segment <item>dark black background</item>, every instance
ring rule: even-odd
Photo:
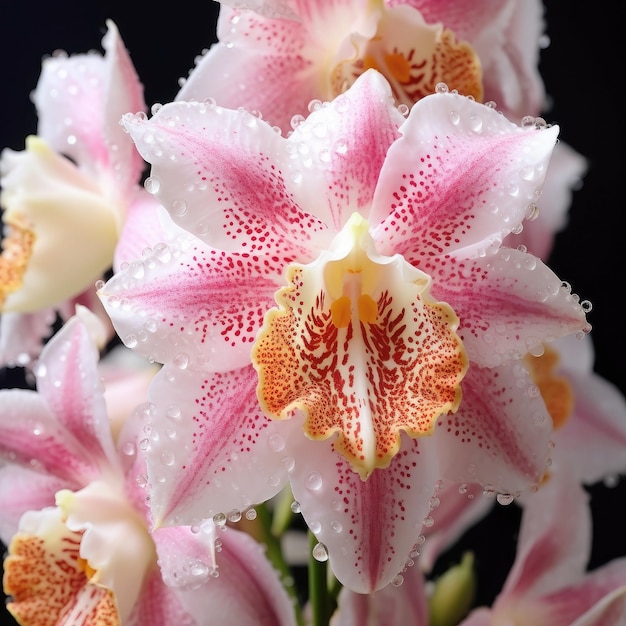
[[[624,59],[619,3],[598,2],[593,5],[582,0],[546,3],[547,33],[551,43],[541,54],[541,69],[553,104],[543,117],[561,127],[560,138],[588,158],[590,166],[582,188],[575,194],[567,229],[558,236],[550,264],[562,279],[572,283],[575,292],[594,303],[589,317],[596,350],[596,371],[626,392],[624,275],[626,242],[624,238],[625,143],[623,102],[618,92],[624,76]],[[36,132],[36,116],[28,95],[37,83],[42,56],[61,48],[71,53],[99,49],[107,17],[115,20],[144,86],[147,104],[172,100],[178,89],[178,78],[186,76],[195,56],[213,41],[218,4],[210,1],[194,3],[181,0],[160,10],[156,3],[89,2],[73,0],[55,2],[2,2],[0,13],[0,145],[23,150],[25,135]],[[514,539],[520,511],[512,506],[497,508],[484,524],[467,534],[467,545],[476,551],[480,578],[479,601],[490,602],[504,579],[514,553]],[[596,532],[591,564],[593,568],[616,556],[626,556],[626,479],[615,488],[597,486],[591,490]],[[458,554],[453,551],[447,557],[451,562]]]

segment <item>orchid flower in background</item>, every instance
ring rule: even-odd
[[[496,4],[483,0],[465,0],[453,3],[428,0],[261,0],[239,8],[241,2],[221,1],[217,29],[218,42],[204,54],[183,84],[176,100],[215,98],[218,104],[232,109],[240,106],[257,111],[270,123],[288,132],[293,116],[307,116],[311,101],[328,101],[343,93],[367,68],[377,69],[388,79],[397,103],[409,108],[421,98],[434,92],[436,85],[442,82],[460,93],[484,102],[495,101],[506,116],[518,122],[526,115],[539,114],[544,104],[544,87],[538,68],[540,41],[543,35],[543,7],[539,0],[510,0]]]
[[[38,135],[27,137],[24,151],[4,149],[0,162],[4,232],[0,262],[0,363],[26,366],[38,354],[59,314],[63,320],[71,316],[77,303],[101,313],[102,321],[109,322],[95,294],[94,284],[112,267],[116,247],[128,214],[147,211],[146,204],[154,204],[153,199],[139,184],[145,165],[118,122],[124,113],[145,110],[142,87],[115,25],[109,20],[103,42],[104,56],[95,52],[70,56],[57,54],[43,60],[41,74],[33,98],[38,115]]]
[[[110,363],[104,373],[99,369],[94,334],[104,332],[96,318],[88,310],[80,308],[43,350],[36,366],[37,390],[4,390],[0,392],[0,448],[4,464],[0,471],[0,491],[3,504],[0,520],[1,539],[10,547],[5,563],[4,590],[10,597],[8,608],[21,624],[81,623],[86,624],[203,624],[208,613],[224,624],[295,625],[294,608],[261,547],[247,534],[231,528],[219,529],[210,520],[196,529],[180,525],[151,533],[145,490],[145,467],[138,447],[145,432],[145,409],[140,403],[121,426],[118,411],[127,409],[128,398],[115,398],[115,393],[129,393],[128,374],[122,386]],[[145,398],[149,375],[145,362],[136,373],[133,398]],[[101,376],[112,382],[106,392],[102,387]]]
[[[373,592],[398,578],[429,514],[437,481],[474,482],[495,493],[515,494],[538,484],[545,472],[552,428],[546,407],[519,358],[549,339],[589,330],[583,307],[540,260],[524,252],[500,247],[501,241],[520,224],[540,192],[558,128],[519,127],[489,107],[457,94],[438,93],[418,101],[405,121],[394,101],[390,86],[378,72],[369,69],[345,93],[312,113],[287,139],[250,113],[197,102],[165,104],[150,120],[129,114],[123,121],[143,157],[153,166],[147,185],[189,237],[113,276],[99,293],[122,341],[162,367],[150,392],[152,434],[146,452],[155,527],[201,522],[205,518],[244,510],[275,495],[288,480],[305,519],[340,582],[356,592]],[[163,434],[174,424],[179,437],[175,449]],[[176,457],[170,466],[162,464],[163,455]]]
[[[526,503],[523,514],[516,559],[502,590],[491,608],[478,608],[463,622],[461,626],[493,626],[510,623],[531,624],[535,626],[614,626],[626,623],[626,558],[616,559],[590,572],[585,571],[591,551],[592,523],[587,494],[577,482],[575,476],[562,472],[548,480]]]

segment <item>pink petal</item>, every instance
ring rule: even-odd
[[[155,527],[179,524],[197,524],[218,514],[227,514],[232,510],[242,511],[275,495],[286,484],[288,461],[284,438],[278,427],[284,425],[270,421],[262,414],[256,396],[257,378],[252,366],[222,374],[199,373],[166,365],[154,378],[149,398],[153,406],[150,436],[139,443],[139,447],[146,450],[152,509]]]
[[[531,221],[525,221],[523,230],[519,235],[511,234],[505,240],[505,246],[515,248],[524,245],[530,253],[542,259],[547,260],[554,244],[555,235],[563,229],[568,222],[568,211],[572,201],[573,192],[582,185],[582,178],[586,172],[588,165],[587,160],[565,143],[561,141],[555,147],[548,169],[542,193],[537,203],[539,212],[536,218]]]
[[[113,264],[114,271],[119,271],[123,263],[130,263],[142,257],[145,251],[160,243],[168,243],[174,240],[182,231],[174,224],[169,216],[154,197],[143,189],[139,189],[134,199],[129,206],[123,228],[117,243]]]
[[[39,118],[39,134],[59,152],[68,156],[93,176],[99,176],[104,168],[110,177],[114,177],[118,189],[128,192],[138,181],[144,164],[119,124],[121,116],[126,113],[144,110],[143,89],[114,23],[110,19],[107,23],[108,30],[103,39],[104,58],[94,52],[70,57],[54,56],[44,60],[40,79],[34,96]]]
[[[135,260],[108,281],[99,294],[120,338],[127,346],[159,363],[177,363],[195,369],[225,370],[244,366],[250,362],[250,350],[256,334],[262,323],[265,312],[275,304],[274,296],[282,267],[277,258],[236,253],[229,254],[212,248],[186,233],[170,245],[158,244],[142,259]]]
[[[549,442],[552,435],[552,422],[541,396],[529,393],[535,386],[528,373],[517,361],[504,366],[486,369],[471,365],[462,384],[463,399],[458,413],[440,419],[435,429],[434,437],[438,444],[443,478],[459,483],[479,483],[494,493],[515,494],[537,484],[543,476],[549,454]]]
[[[378,626],[397,626],[401,624],[412,624],[417,625],[428,624],[428,611],[426,590],[423,577],[418,567],[409,567],[403,574],[403,583],[397,586],[389,585],[373,594],[358,594],[344,587],[340,592],[338,600],[338,609],[332,620],[332,626],[362,626],[366,624],[374,624]]]
[[[429,439],[414,440],[402,435],[402,447],[386,470],[377,469],[364,481],[334,449],[331,441],[312,441],[298,434],[287,442],[289,450],[295,460],[295,465],[290,474],[291,489],[309,527],[328,552],[332,571],[341,583],[356,593],[370,593],[382,589],[401,573],[411,559],[420,535],[423,521],[430,511],[430,501],[439,472]]]
[[[450,304],[460,319],[458,332],[471,360],[481,366],[493,367],[511,358],[520,357],[528,352],[540,348],[540,344],[574,333],[586,332],[590,328],[578,299],[546,265],[538,259],[521,251],[502,248],[497,254],[475,259],[460,260],[448,259],[437,272],[431,292],[439,300]]]
[[[542,3],[538,0],[519,2],[499,3],[496,7],[488,0],[449,0],[434,2],[430,0],[408,0],[408,4],[418,9],[429,23],[441,22],[455,33],[458,39],[468,41],[479,55],[483,70],[485,101],[493,100],[507,114],[520,118],[525,115],[538,114],[543,107],[545,94],[542,80],[538,70],[538,61],[541,37],[544,29]],[[404,4],[405,0],[391,0],[389,4]]]
[[[501,239],[521,223],[530,205],[536,201],[545,177],[545,171],[557,137],[558,127],[539,130],[518,127],[494,110],[463,96],[443,93],[425,97],[415,104],[400,131],[403,136],[390,149],[381,173],[370,220],[372,224],[381,223],[373,230],[379,253],[402,252],[411,263],[433,275],[445,261],[443,255],[469,257],[500,244]]]
[[[240,10],[231,8],[222,2],[217,25],[218,42],[209,49],[192,71],[176,97],[176,101],[193,100],[202,101],[212,97],[222,106],[234,109],[243,106],[250,111],[259,111],[270,124],[279,126],[285,134],[292,129],[290,123],[293,115],[307,115],[307,107],[312,100],[319,96],[316,81],[311,78],[312,62],[304,57],[302,48],[307,40],[306,26],[300,22],[272,17],[264,17],[253,10]],[[275,89],[275,84],[281,84],[281,90]],[[235,73],[238,80],[231,79]]]
[[[0,318],[0,366],[27,366],[39,355],[45,339],[51,334],[55,318],[54,309],[48,308],[32,313],[19,313],[3,312]]]
[[[516,559],[497,602],[502,603],[511,597],[528,598],[544,596],[579,580],[584,574],[591,548],[591,517],[587,494],[572,476],[562,473],[551,478],[524,501],[524,509],[518,542]]]
[[[584,484],[589,484],[624,473],[626,469],[626,400],[618,387],[594,373],[585,374],[567,374],[570,385],[574,392],[574,408],[571,416],[562,428],[555,432],[554,471],[558,471],[561,466],[566,471],[574,472]]]
[[[145,578],[142,591],[132,612],[125,623],[129,626],[144,626],[148,624],[152,626],[197,626],[196,620],[185,610],[176,590],[164,584],[160,570],[155,568]]]
[[[42,509],[49,506],[54,506],[55,500],[55,493],[59,490],[68,486],[68,481],[51,474],[44,474],[28,467],[22,467],[12,464],[8,464],[0,468],[0,500],[2,504],[2,511],[0,515],[0,540],[3,544],[8,545],[12,536],[18,531],[19,519],[26,511]]]
[[[330,104],[313,111],[295,130],[288,140],[286,147],[291,156],[291,175],[302,179],[301,184],[294,186],[294,195],[298,204],[338,232],[345,224],[353,212],[360,212],[367,220],[378,180],[390,147],[400,136],[397,130],[405,120],[395,106],[389,84],[381,74],[374,70],[368,70],[355,81],[351,88],[333,100]]]
[[[208,615],[217,623],[257,626],[295,626],[295,615],[293,607],[275,571],[265,555],[265,548],[254,541],[250,535],[227,527],[217,534],[200,531],[194,534],[188,527],[178,527],[154,530],[154,537],[165,582],[175,589],[182,604],[196,619],[198,624],[205,623]],[[213,543],[218,539],[221,547],[215,555]],[[211,576],[212,571],[218,575]]]
[[[98,456],[94,457],[75,434],[65,427],[38,393],[28,390],[14,389],[0,391],[0,453],[3,460],[47,474],[63,481],[66,487],[77,488],[101,472],[96,462],[103,452],[98,451]]]
[[[97,367],[99,359],[99,353],[89,330],[79,317],[75,316],[69,320],[45,347],[42,353],[36,370],[37,390],[61,427],[66,428],[81,446],[86,456],[102,466],[117,466],[117,458],[111,437],[110,427],[103,395],[103,388]]]
[[[431,572],[439,556],[454,545],[466,531],[484,518],[494,505],[495,499],[484,497],[482,486],[477,484],[457,483],[448,483],[435,495],[437,504],[430,515],[434,521],[433,525],[423,530],[426,540],[420,549],[419,568],[426,573]]]
[[[318,238],[326,231],[326,226],[318,219],[302,210],[294,200],[287,168],[292,168],[285,142],[269,125],[247,112],[229,110],[205,103],[167,103],[147,122],[143,116],[124,116],[124,123],[142,156],[152,165],[150,184],[159,200],[180,226],[211,245],[221,249],[256,255],[275,255],[296,257],[310,260]]]

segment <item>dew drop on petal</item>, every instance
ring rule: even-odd
[[[295,514],[299,514],[301,511],[301,506],[299,502],[297,501],[293,501],[291,504],[291,511]]]
[[[312,551],[312,555],[317,561],[322,562],[327,561],[329,557],[327,549],[325,545],[321,543],[317,543],[314,547]]]
[[[152,176],[148,176],[144,182],[144,187],[148,193],[153,194],[157,194],[160,189],[160,180],[157,178]]]
[[[502,505],[507,505],[511,504],[514,500],[515,499],[513,495],[511,494],[502,493],[498,493],[496,497],[497,502]]]
[[[323,483],[322,476],[317,472],[312,472],[306,477],[305,482],[305,486],[308,490],[313,492],[318,491],[322,488]]]

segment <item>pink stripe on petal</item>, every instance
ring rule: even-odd
[[[518,127],[494,110],[462,96],[450,94],[435,94],[422,99],[415,105],[400,132],[404,136],[391,146],[381,174],[370,219],[373,224],[381,222],[373,232],[380,253],[400,252],[426,272],[429,258],[446,254],[474,256],[477,252],[499,244],[502,238],[521,223],[530,205],[536,202],[543,183],[549,159],[557,137],[558,127],[539,130]]]
[[[460,483],[480,483],[495,495],[500,492],[512,495],[536,485],[543,478],[549,453],[549,442],[552,435],[552,421],[541,397],[531,393],[534,383],[521,364],[516,361],[504,366],[485,369],[471,365],[461,385],[463,397],[458,413],[440,418],[435,429],[434,438],[437,442],[443,478]]]
[[[376,469],[366,480],[362,479],[334,449],[331,441],[313,441],[301,436],[288,442],[296,463],[289,477],[294,498],[299,504],[308,526],[327,550],[333,572],[344,585],[358,593],[372,593],[390,583],[405,567],[422,531],[422,523],[430,510],[430,501],[439,475],[433,447],[427,439],[412,440],[403,435],[401,449],[385,470]]]
[[[261,412],[256,397],[256,374],[251,366],[222,374],[206,374],[165,366],[154,378],[149,398],[154,407],[149,438],[139,444],[140,449],[146,449],[152,508],[156,527],[183,523],[196,524],[219,513],[225,514],[232,510],[244,510],[275,495],[286,482],[286,454],[280,434],[273,434],[276,428]]]
[[[42,352],[36,373],[38,391],[60,424],[67,428],[81,445],[86,455],[102,466],[116,467],[118,462],[111,435],[103,389],[98,370],[99,352],[89,331],[77,316],[68,321],[57,335],[47,344]]]
[[[328,227],[297,205],[286,183],[283,162],[288,159],[284,140],[267,124],[246,111],[233,111],[209,104],[196,102],[186,103],[178,102],[164,105],[148,122],[141,116],[125,116],[124,123],[145,160],[152,164],[151,178],[157,197],[179,225],[211,245],[222,249],[253,254],[277,255],[286,245],[302,259],[309,260]]]
[[[282,268],[282,257],[240,253],[227,253],[210,247],[198,239],[187,237],[182,245],[155,246],[151,256],[131,262],[128,268],[117,273],[98,293],[122,341],[137,352],[159,363],[177,363],[193,369],[229,370],[250,363],[249,353],[257,331],[261,326],[265,312],[274,304],[274,295]]]
[[[481,258],[467,259],[443,258],[431,264],[425,271],[433,276],[432,294],[438,299],[448,303],[459,317],[459,332],[471,361],[483,366],[495,366],[515,356],[521,357],[530,350],[538,349],[542,342],[588,330],[585,313],[578,300],[569,290],[562,286],[562,281],[540,260],[522,251],[502,248],[498,253]]]

